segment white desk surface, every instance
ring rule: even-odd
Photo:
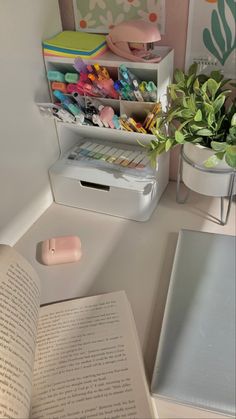
[[[175,202],[176,183],[171,182],[168,186],[150,220],[146,222],[137,222],[79,209],[53,204],[16,244],[15,248],[21,252],[34,266],[42,281],[42,303],[76,297],[81,297],[118,290],[125,290],[132,307],[149,380],[151,378],[155,357],[172,265],[179,229],[187,229],[235,235],[235,201],[232,205],[229,221],[226,226],[220,226],[210,215],[218,217],[220,208],[220,199],[203,196],[192,192],[187,203],[182,205]],[[36,253],[37,243],[47,238],[62,235],[77,235],[81,238],[83,254],[81,262],[47,267],[40,264],[36,259]]]

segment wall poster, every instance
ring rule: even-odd
[[[81,31],[101,33],[108,33],[112,27],[126,20],[137,19],[143,19],[150,22],[150,23],[159,27],[161,34],[164,34],[165,20],[165,0],[74,0],[74,11],[76,26],[76,30]]]
[[[199,71],[209,72],[213,70],[220,69],[224,73],[225,77],[236,78],[236,39],[235,35],[236,19],[236,0],[190,0],[188,30],[185,66],[187,70],[193,62],[199,63]]]

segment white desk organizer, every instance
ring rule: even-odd
[[[118,168],[113,164],[104,164],[99,161],[92,164],[86,161],[69,161],[67,157],[68,153],[65,157],[57,161],[52,167],[49,172],[55,202],[66,205],[108,214],[138,221],[145,221],[149,219],[156,206],[159,199],[168,183],[168,156],[161,157],[156,171],[150,169],[143,174],[135,170],[124,168]],[[122,147],[131,150],[137,150],[137,146],[124,147],[122,144]]]
[[[120,176],[116,177],[115,173],[102,172],[96,168],[91,167],[69,166],[61,159],[50,169],[50,177],[55,201],[61,204],[88,209],[131,219],[143,221],[149,218],[166,186],[169,178],[169,155],[168,153],[158,159],[158,168],[155,181],[140,178],[124,179]],[[144,81],[153,81],[157,86],[157,101],[161,101],[163,108],[166,104],[166,93],[167,85],[172,81],[173,63],[173,51],[167,47],[159,47],[158,51],[163,59],[158,63],[147,63],[124,61],[119,57],[110,52],[103,55],[95,61],[90,59],[84,62],[92,64],[97,62],[101,65],[106,67],[114,80],[119,79],[119,66],[123,64]],[[77,125],[72,123],[56,122],[60,149],[62,157],[73,146],[81,142],[85,138],[90,140],[107,142],[107,146],[114,142],[120,148],[127,146],[137,147],[139,141],[145,145],[156,137],[152,135],[87,125]],[[142,122],[153,107],[155,103],[98,98],[103,105],[112,106],[118,115],[125,114]],[[57,70],[64,73],[75,71],[73,67],[74,60],[70,58],[45,57],[46,70]],[[49,83],[52,101],[55,100]]]

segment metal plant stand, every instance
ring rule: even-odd
[[[236,169],[219,169],[215,168],[211,169],[211,173],[220,174],[224,175],[225,174],[230,174],[229,186],[228,191],[228,204],[226,209],[224,212],[224,197],[220,197],[220,217],[218,220],[221,225],[225,225],[227,224],[232,202],[233,196],[234,184],[236,180]],[[208,172],[209,170],[195,163],[185,155],[184,150],[182,144],[181,146],[179,157],[178,170],[177,179],[176,200],[178,203],[183,204],[187,201],[189,194],[190,190],[188,187],[186,194],[181,199],[180,194],[180,185],[182,181],[183,167],[183,161],[185,162],[194,168],[203,172]]]

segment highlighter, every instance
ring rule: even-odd
[[[110,76],[106,68],[104,67],[100,67],[100,65],[98,64],[94,64],[94,67],[98,76],[98,77],[100,80],[105,79],[110,79]]]
[[[77,84],[70,83],[68,84],[67,85],[67,93],[71,93],[70,94],[77,91]]]
[[[48,80],[52,81],[65,82],[65,78],[64,74],[58,71],[54,71],[50,70],[47,72],[47,76]]]
[[[78,81],[79,77],[78,73],[66,73],[65,76],[65,81],[68,83],[76,83]]]
[[[79,107],[77,106],[79,105],[74,104],[70,98],[66,96],[61,92],[58,90],[56,90],[52,92],[56,98],[60,100],[63,106],[64,107],[70,111],[74,116],[83,115],[83,113]]]
[[[58,90],[64,93],[67,93],[67,88],[66,83],[61,82],[53,81],[51,85],[52,90]]]

